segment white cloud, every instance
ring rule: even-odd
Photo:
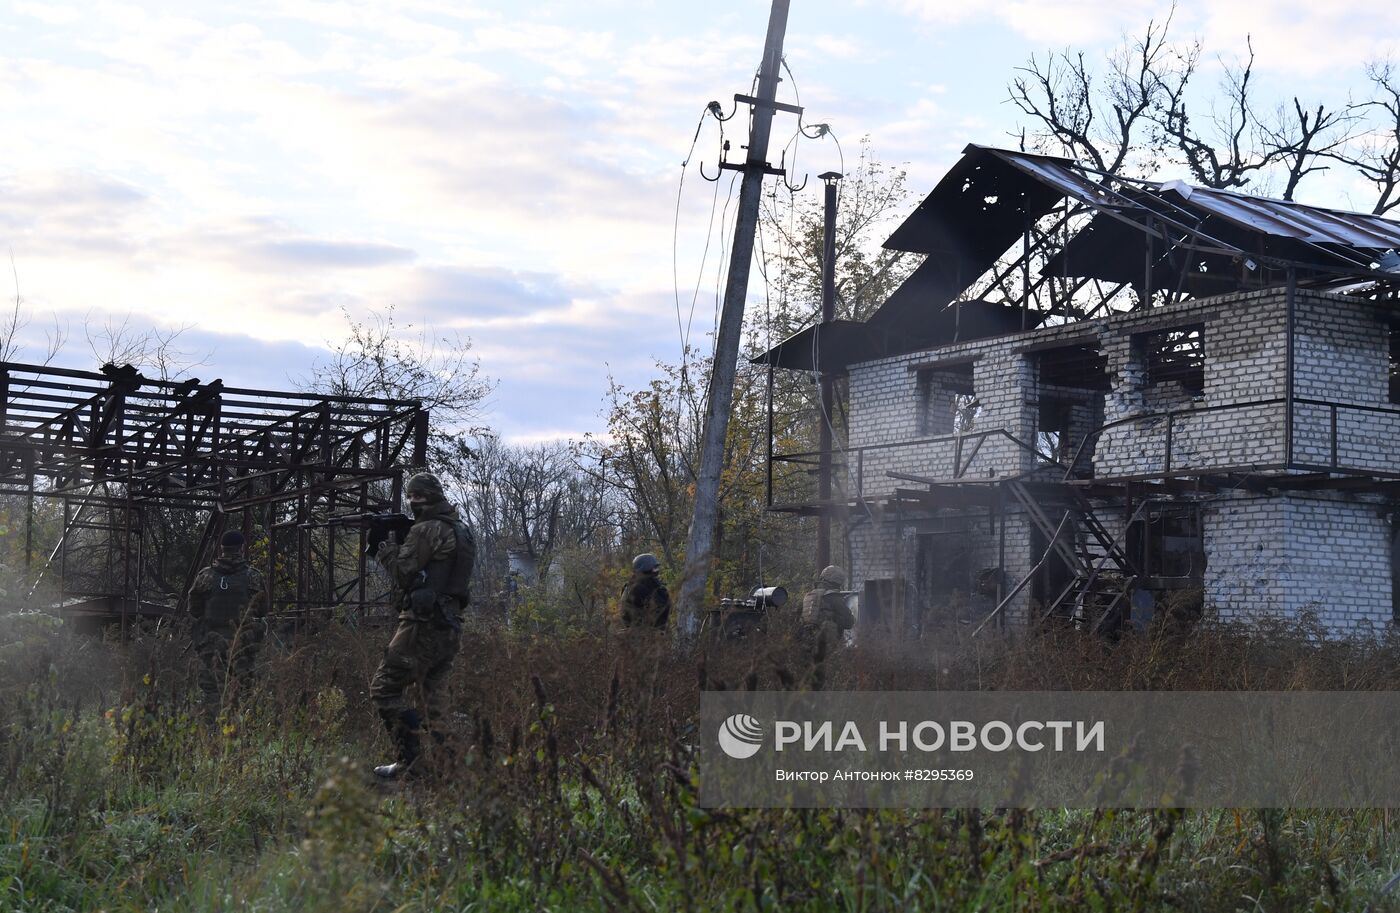
[[[1392,4],[1363,3],[1351,0],[1321,4],[1291,0],[1262,0],[1249,4],[1209,4],[1198,16],[1208,51],[1244,56],[1246,35],[1252,38],[1258,69],[1287,76],[1295,91],[1306,93],[1311,86],[1298,85],[1298,78],[1330,73],[1348,78],[1359,72],[1362,61],[1396,53],[1400,25],[1400,9]]]
[[[933,26],[943,27],[956,26],[990,19],[998,22],[1036,45],[1047,46],[1096,43],[1116,38],[1122,23],[1130,23],[1133,28],[1166,8],[1153,0],[1122,0],[1108,7],[1100,0],[998,0],[994,2],[968,3],[963,0],[887,0],[889,7]]]
[[[339,313],[396,304],[404,315],[471,334],[489,372],[503,377],[501,424],[522,435],[592,425],[610,363],[624,378],[644,377],[653,355],[672,358],[679,347],[672,293],[672,231],[680,166],[705,102],[748,91],[759,56],[766,5],[742,0],[692,15],[672,5],[599,2],[582,14],[562,4],[526,8],[498,2],[327,0],[256,0],[238,7],[98,2],[75,16],[69,8],[22,2],[2,28],[13,52],[0,61],[0,100],[13,124],[0,170],[0,240],[13,247],[27,300],[78,321],[93,309],[279,345],[323,342],[339,327]],[[998,142],[1010,115],[995,106],[1003,59],[1073,40],[1109,44],[1165,8],[1135,0],[1107,12],[1084,0],[969,5],[938,0],[882,0],[843,20],[816,4],[795,9],[786,53],[809,118],[832,122],[848,154],[867,132],[884,161],[908,161],[915,195],[934,182],[966,141]],[[729,233],[718,226],[726,187],[698,181],[698,162],[714,169],[721,128],[707,118],[680,203],[679,271],[683,307],[689,308],[717,190],[719,195],[691,341],[702,339]],[[1392,10],[1371,11],[1369,32],[1330,11],[1265,0],[1255,47],[1277,43],[1281,55],[1305,54],[1309,29],[1337,67],[1399,30]],[[1228,45],[1249,22],[1248,13],[1190,3],[1179,13],[1181,26]],[[816,173],[836,164],[834,143],[805,143],[796,171]],[[944,61],[985,41],[979,72]],[[743,113],[723,127],[738,159],[745,126]],[[796,126],[786,114],[774,127],[774,152]]]
[[[69,6],[53,3],[23,2],[13,2],[10,9],[17,14],[34,18],[50,24],[59,25],[64,25],[77,21],[81,14],[76,8]]]

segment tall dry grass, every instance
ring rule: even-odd
[[[1389,637],[1354,643],[1327,642],[1303,622],[1255,629],[1203,628],[1105,642],[1064,631],[1013,641],[967,641],[956,631],[912,643],[869,637],[857,647],[819,658],[784,625],[751,643],[678,647],[667,640],[599,630],[540,636],[482,623],[470,628],[453,676],[449,750],[438,750],[431,777],[404,789],[382,791],[366,771],[389,750],[366,695],[387,631],[335,625],[268,643],[256,687],[211,728],[200,721],[192,654],[165,632],[146,632],[124,643],[51,632],[31,635],[0,669],[0,910],[652,910],[848,910],[1389,909],[1383,886],[1400,862],[1388,812],[1183,812],[710,810],[698,807],[693,723],[703,689],[1390,689],[1400,677],[1400,643]]]

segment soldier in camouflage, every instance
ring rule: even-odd
[[[828,566],[819,573],[817,587],[807,593],[804,599],[801,630],[803,635],[813,643],[824,641],[828,650],[842,645],[845,631],[854,626],[855,621],[842,590],[846,581],[845,573],[840,567]]]
[[[257,651],[265,633],[267,602],[262,575],[248,564],[243,554],[244,536],[236,531],[228,531],[221,537],[219,558],[198,573],[188,594],[187,607],[194,620],[193,645],[200,660],[199,683],[206,714],[212,720],[250,687]]]
[[[375,557],[388,573],[398,593],[398,625],[371,683],[371,698],[398,752],[395,762],[374,768],[377,775],[391,780],[410,773],[421,754],[424,728],[438,744],[444,740],[440,725],[446,697],[444,687],[460,645],[461,614],[469,602],[469,586],[476,548],[471,532],[458,515],[455,506],[446,501],[440,481],[431,473],[419,473],[410,478],[404,489],[416,520],[401,544],[388,541],[379,545]],[[408,699],[407,692],[415,683],[421,691],[426,716]]]
[[[669,592],[659,576],[661,564],[654,554],[645,553],[635,557],[633,561],[633,574],[622,593],[620,619],[624,628],[645,628],[664,629],[668,623],[671,606]]]

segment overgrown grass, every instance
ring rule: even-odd
[[[1400,686],[1400,643],[1322,643],[1306,625],[1252,632],[1209,630],[1106,644],[1067,633],[1008,644],[924,642],[912,647],[871,643],[815,665],[782,631],[762,643],[715,651],[679,651],[662,642],[580,633],[541,638],[492,627],[471,630],[455,673],[452,755],[429,780],[388,792],[370,781],[367,768],[388,751],[364,691],[386,633],[334,627],[268,649],[258,690],[214,728],[199,723],[190,657],[178,639],[148,634],[122,645],[36,628],[0,669],[0,909],[32,911],[805,910],[1396,910],[1383,887],[1400,862],[1389,812],[954,810],[945,811],[707,810],[698,807],[691,730],[701,688],[868,688],[1099,689],[1388,689]]]

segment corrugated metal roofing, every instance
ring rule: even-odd
[[[1180,181],[1157,182],[1108,178],[1069,159],[973,144],[885,243],[886,248],[926,254],[927,259],[864,325],[830,326],[826,333],[804,330],[756,361],[810,370],[813,357],[828,365],[928,346],[949,312],[947,306],[1018,244],[1028,227],[1069,200],[1096,213],[1063,247],[1042,263],[1042,275],[1097,279],[1124,284],[1143,278],[1151,288],[1184,288],[1193,294],[1219,294],[1259,284],[1254,260],[1279,276],[1286,267],[1317,287],[1385,277],[1370,266],[1400,247],[1400,223],[1376,216],[1193,186]],[[999,332],[1034,326],[1044,315],[1032,308]]]
[[[1374,251],[1400,247],[1400,224],[1375,215],[1345,211],[1197,186],[1175,179],[1167,182],[1135,181],[1135,189],[1159,198],[1168,193],[1178,198],[1169,202],[1185,209],[1224,219],[1244,228],[1275,237],[1294,239],[1316,244],[1330,244]],[[1003,160],[1027,175],[1056,188],[1064,195],[1092,205],[1109,206],[1122,199],[1091,178],[1071,160],[970,144],[964,152],[970,154],[991,155]]]
[[[1200,210],[1262,233],[1320,244],[1335,244],[1367,250],[1379,250],[1400,247],[1400,224],[1375,215],[1349,212],[1189,185],[1179,180],[1156,186],[1159,193],[1173,193],[1181,197],[1188,208]]]

